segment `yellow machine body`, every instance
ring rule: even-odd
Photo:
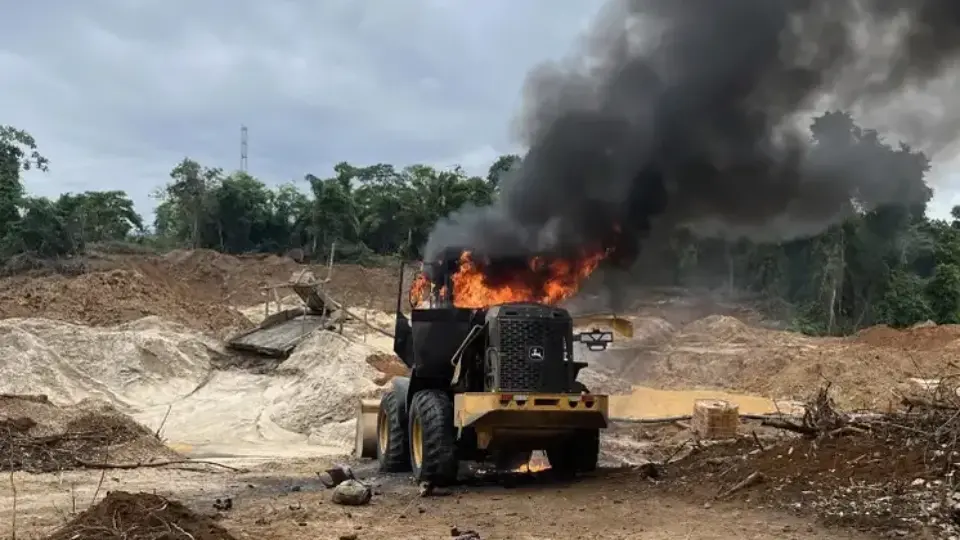
[[[502,445],[516,447],[530,446],[540,448],[537,444],[579,429],[602,429],[607,427],[609,404],[608,396],[592,394],[497,393],[483,392],[454,394],[454,426],[458,431],[471,426],[476,431],[478,449],[485,449]],[[355,455],[362,458],[375,458],[378,441],[377,421],[379,406],[379,401],[366,399],[360,401]]]
[[[540,447],[535,444],[579,429],[601,429],[607,427],[608,409],[608,397],[604,395],[586,394],[504,393],[474,392],[454,395],[454,424],[457,429],[471,427],[476,431],[478,448],[483,449],[503,445]]]

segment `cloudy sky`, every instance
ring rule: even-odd
[[[518,111],[524,76],[532,66],[568,53],[601,5],[600,0],[487,0],[483,2],[453,2],[437,0],[206,0],[47,0],[38,3],[8,2],[0,26],[0,122],[31,131],[51,163],[50,173],[28,175],[27,188],[34,194],[55,196],[64,191],[126,189],[141,211],[150,215],[155,204],[148,195],[167,181],[170,169],[185,156],[230,170],[239,167],[240,124],[249,126],[249,172],[272,184],[301,178],[307,173],[323,176],[338,162],[463,165],[468,171],[482,173],[497,155],[516,149],[510,122]],[[934,213],[940,215],[960,199],[940,172]]]

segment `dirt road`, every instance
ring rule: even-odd
[[[830,540],[871,538],[851,532],[814,526],[811,521],[771,511],[751,509],[742,502],[716,506],[675,497],[665,486],[653,483],[630,469],[608,469],[564,485],[543,475],[515,483],[462,486],[440,496],[420,498],[410,480],[400,477],[377,477],[368,465],[359,466],[356,473],[374,484],[373,503],[363,507],[335,506],[314,473],[325,463],[302,461],[260,465],[243,474],[213,469],[202,471],[162,470],[108,471],[99,497],[107,490],[146,491],[174,497],[201,513],[217,514],[217,521],[237,538],[343,539],[355,533],[357,539],[438,539],[451,537],[451,528],[477,531],[484,540],[540,540],[566,538],[593,539],[695,539],[708,540],[761,539]],[[19,495],[18,538],[42,534],[65,522],[74,500],[81,511],[92,498],[99,480],[99,472],[67,472],[61,478],[55,475],[18,475]],[[0,502],[0,523],[10,523],[12,498],[6,492]],[[232,498],[232,510],[215,512],[212,502],[222,497]]]

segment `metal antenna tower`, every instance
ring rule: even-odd
[[[240,157],[241,157],[240,169],[243,173],[247,171],[248,163],[248,128],[242,124],[241,127]]]

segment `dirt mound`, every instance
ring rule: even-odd
[[[293,274],[307,268],[292,259],[269,254],[236,256],[202,249],[198,250],[177,250],[164,255],[160,261],[138,261],[137,266],[145,272],[156,272],[158,279],[174,280],[201,294],[204,299],[211,302],[224,303],[234,306],[249,306],[265,301],[266,296],[262,288],[288,281]]]
[[[901,330],[895,329],[885,325],[879,325],[863,329],[850,338],[853,341],[878,347],[885,347],[912,350],[933,350],[940,349],[946,346],[957,345],[960,340],[960,325],[938,325],[929,321]]]
[[[958,532],[950,514],[960,492],[954,495],[949,479],[954,474],[946,465],[954,451],[947,449],[953,436],[947,428],[952,413],[906,417],[899,415],[873,425],[869,431],[848,436],[782,440],[759,449],[757,441],[746,436],[737,443],[708,446],[670,467],[669,475],[682,490],[698,494],[709,500],[729,492],[727,499],[749,499],[753,505],[772,506],[805,513],[815,513],[832,525],[850,525],[864,529],[914,531],[926,527],[939,529],[934,537],[946,538]],[[730,492],[731,488],[754,474],[763,475],[763,482]],[[939,441],[934,435],[938,429],[944,433]],[[906,534],[898,536],[919,538]]]
[[[0,455],[5,456],[0,462],[0,470],[23,470],[33,472],[46,472],[93,466],[104,463],[145,463],[159,459],[176,459],[176,453],[169,449],[145,427],[105,404],[88,402],[69,408],[60,408],[48,401],[45,396],[0,394]]]
[[[91,396],[100,398],[122,407],[136,408],[163,404],[193,391],[210,374],[212,361],[225,353],[220,343],[177,324],[150,316],[131,323],[110,328],[95,328],[45,319],[14,319],[0,320],[0,366],[0,392],[20,394],[43,393],[56,403],[64,404],[75,403]]]
[[[629,394],[632,389],[632,385],[617,376],[611,372],[602,368],[594,367],[586,367],[579,372],[577,380],[585,385],[590,392],[594,393],[611,395],[612,394]]]
[[[177,540],[188,538],[195,540],[234,540],[233,536],[210,518],[195,513],[179,502],[166,499],[155,494],[109,491],[103,500],[78,515],[66,525],[47,536],[46,540]]]
[[[291,258],[268,254],[229,255],[206,249],[173,251],[161,257],[126,257],[117,263],[133,268],[155,280],[170,286],[189,290],[196,298],[215,303],[226,303],[232,306],[246,307],[265,302],[269,295],[263,288],[287,282],[302,272],[310,272],[324,280],[329,273],[325,265],[303,265]],[[366,267],[350,264],[335,264],[327,288],[336,299],[350,305],[392,311],[395,305],[397,271],[392,268]]]
[[[374,382],[379,385],[385,384],[397,376],[403,377],[409,375],[409,368],[395,355],[384,353],[376,353],[366,357],[366,362],[382,374],[376,378]]]
[[[611,376],[622,379],[628,393],[631,380],[643,380],[647,366],[645,351],[654,350],[669,340],[676,331],[675,327],[664,319],[657,317],[635,316],[629,318],[633,328],[633,335],[630,339],[616,334],[613,342],[605,351],[599,352],[591,351],[584,346],[577,346],[575,352],[577,357],[589,363],[590,367]]]
[[[118,269],[109,271],[86,274],[73,278],[54,276],[22,281],[15,285],[0,289],[0,318],[29,317],[40,317],[95,326],[107,326],[130,321],[150,315],[162,316],[190,327],[211,332],[232,331],[247,327],[250,323],[238,312],[220,305],[199,300],[191,292],[168,287],[137,271]]]
[[[111,325],[149,315],[160,315],[197,329],[227,333],[248,327],[250,323],[236,311],[226,306],[245,307],[265,302],[273,294],[264,288],[288,282],[297,274],[311,270],[318,276],[326,278],[327,270],[323,265],[302,265],[290,258],[270,254],[234,256],[210,250],[177,250],[162,256],[146,254],[103,254],[86,258],[82,274],[21,275],[0,279],[0,318],[39,316],[91,325]],[[335,265],[328,290],[336,299],[349,305],[392,311],[395,304],[397,270],[389,268],[367,268],[356,265]]]
[[[327,286],[334,298],[348,305],[392,313],[396,308],[396,299],[399,275],[397,268],[391,267],[366,267],[349,264],[335,265],[331,280]],[[321,269],[317,269],[317,277],[326,277],[326,272]],[[408,279],[411,271],[407,269]]]
[[[733,317],[715,315],[693,322],[683,327],[665,343],[651,349],[637,348],[635,363],[644,366],[644,370],[631,372],[631,382],[649,386],[671,388],[705,388],[724,389],[781,399],[795,399],[808,395],[826,382],[832,383],[840,406],[858,408],[886,408],[897,399],[891,391],[909,377],[931,378],[943,374],[958,351],[945,337],[958,331],[951,327],[929,327],[900,332],[877,328],[851,338],[815,338],[792,332],[753,327]],[[939,339],[940,347],[931,348],[909,345],[923,342],[927,337]],[[903,336],[914,336],[912,343]]]

